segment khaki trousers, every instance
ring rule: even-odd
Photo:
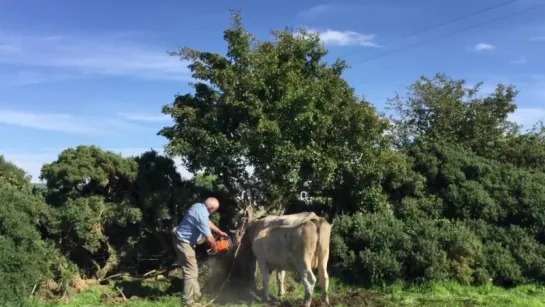
[[[197,264],[195,251],[194,247],[187,243],[180,241],[176,236],[175,240],[175,250],[177,255],[178,261],[182,266],[184,286],[184,291],[182,297],[182,304],[188,305],[194,303],[194,300],[199,298],[201,295],[200,291],[200,287],[198,283],[198,268]]]

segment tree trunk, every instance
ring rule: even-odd
[[[105,278],[109,272],[113,269],[118,265],[119,261],[117,253],[114,248],[112,248],[110,244],[106,242],[108,249],[109,256],[105,264],[97,273],[97,278],[99,281]]]

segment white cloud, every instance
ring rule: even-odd
[[[329,3],[316,5],[298,12],[294,19],[301,18],[309,20],[316,20],[320,18],[337,19],[341,18],[348,19],[362,19],[373,22],[395,21],[405,20],[408,21],[413,20],[414,17],[421,15],[422,7],[409,2],[405,3],[383,3],[388,1],[370,3],[370,1],[348,2],[336,2],[330,1]]]
[[[486,43],[479,43],[475,45],[474,50],[477,51],[485,51],[494,50],[496,47],[493,45]]]
[[[534,36],[536,37],[532,37],[531,36],[530,41],[537,42],[545,41],[545,36]]]
[[[322,5],[317,5],[312,7],[309,9],[303,11],[298,14],[300,16],[308,18],[316,17],[325,13],[326,13],[332,9],[333,5],[329,4],[320,4]]]
[[[21,70],[11,73],[0,73],[0,86],[19,86],[42,83],[49,82],[58,82],[68,80],[72,80],[79,77],[73,74],[65,73],[47,72],[49,73],[33,70]]]
[[[523,130],[527,129],[531,129],[537,122],[541,120],[545,120],[545,108],[518,108],[515,112],[509,115],[509,120],[517,123],[518,124],[523,126]]]
[[[325,44],[341,46],[353,46],[378,47],[378,45],[375,41],[375,34],[364,34],[352,31],[339,31],[335,30],[327,29],[323,31],[319,31],[314,29],[307,29],[308,33],[318,34],[321,41]]]
[[[122,117],[128,120],[134,121],[155,122],[171,121],[173,119],[169,116],[164,114],[156,114],[134,113],[118,113],[118,116]]]
[[[527,62],[527,60],[525,56],[520,56],[518,59],[509,61],[510,64],[520,64],[518,65],[526,64]]]
[[[21,51],[17,46],[13,45],[6,44],[4,43],[0,43],[0,52],[3,54],[15,54],[21,52]]]
[[[54,131],[72,134],[95,136],[134,132],[147,130],[149,128],[122,120],[113,118],[98,116],[78,116],[69,114],[55,113],[39,113],[20,111],[9,109],[0,109],[0,123],[9,125],[32,128],[42,130]]]
[[[56,73],[77,76],[103,75],[110,76],[134,76],[142,78],[157,79],[185,80],[191,78],[185,63],[175,57],[169,56],[166,49],[150,47],[117,38],[99,37],[47,36],[37,36],[0,33],[0,64],[23,66],[27,71],[29,66],[35,69],[55,69]]]
[[[31,181],[35,183],[40,182],[39,177],[42,166],[46,163],[50,163],[57,159],[58,155],[65,149],[52,149],[38,150],[33,152],[29,152],[24,150],[12,149],[0,149],[1,154],[4,155],[5,159],[13,163],[27,172],[32,177]],[[150,148],[104,148],[105,150],[109,150],[124,156],[133,156],[138,155],[150,150]],[[181,176],[188,179],[193,177],[193,174],[188,171],[181,164],[181,160],[175,157],[174,161]],[[162,149],[154,149],[162,154],[163,153]]]

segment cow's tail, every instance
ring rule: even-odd
[[[331,232],[331,228],[327,221],[323,218],[319,218],[318,220],[312,220],[315,224],[317,228],[317,241],[316,248],[312,265],[312,268],[316,269],[321,262],[327,261],[326,257],[328,257],[329,251],[329,245]]]

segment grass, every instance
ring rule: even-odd
[[[335,280],[331,280],[330,289],[330,301],[335,306],[470,306],[519,306],[532,307],[545,306],[545,287],[536,285],[526,285],[511,289],[507,289],[491,286],[469,287],[450,282],[437,282],[429,283],[419,286],[412,286],[400,283],[381,288],[368,289],[348,287]],[[180,306],[180,293],[173,288],[169,281],[161,281],[145,283],[134,280],[116,283],[106,286],[95,286],[63,303],[34,301],[32,307],[57,307],[72,306],[76,307],[107,306],[140,307],[154,306],[159,307]],[[303,286],[290,281],[286,287],[288,295],[278,306],[300,306],[303,296]],[[233,304],[211,305],[224,307],[247,306],[264,306],[257,297],[251,302]],[[271,278],[271,297],[276,295],[276,285],[275,278]],[[320,289],[318,285],[312,301],[318,302]],[[122,290],[127,299],[125,303],[116,288]]]

